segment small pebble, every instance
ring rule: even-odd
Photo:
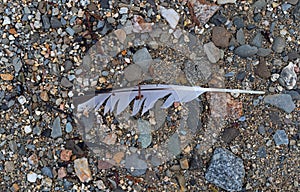
[[[32,172],[31,171],[28,175],[27,173],[27,180],[32,183],[35,183],[37,179],[37,175],[38,176],[36,173]]]
[[[289,140],[284,130],[277,130],[275,134],[274,133],[273,138],[277,146],[282,145],[288,145],[289,141]]]

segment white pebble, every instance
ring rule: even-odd
[[[23,95],[18,97],[18,102],[22,105],[26,103],[26,99]]]
[[[10,18],[6,16],[3,17],[3,21],[2,25],[5,26],[3,25],[7,25],[11,24]]]
[[[30,125],[28,125],[24,127],[24,130],[26,134],[28,134],[32,132],[32,129]]]
[[[32,183],[36,182],[37,178],[37,174],[33,172],[32,172],[28,174],[27,175],[27,180]]]

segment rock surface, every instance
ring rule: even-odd
[[[242,159],[241,159],[237,157],[229,151],[225,149],[220,148],[216,148],[214,152],[211,162],[205,175],[205,178],[210,182],[228,191],[241,191],[243,186],[244,179],[245,173],[244,167]]]

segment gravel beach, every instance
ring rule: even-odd
[[[247,1],[227,0],[81,0],[51,0],[47,1],[35,0],[14,1],[2,0],[0,9],[0,191],[112,191],[116,192],[137,191],[251,191],[259,192],[284,191],[300,191],[300,85],[298,76],[300,72],[300,0],[251,0]],[[202,92],[194,87],[205,87],[260,91],[255,94],[244,93]]]

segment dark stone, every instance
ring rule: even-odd
[[[47,167],[43,167],[41,171],[43,175],[50,177],[48,178],[53,178],[53,174],[51,168]]]
[[[298,52],[294,51],[291,52],[290,52],[286,55],[288,56],[288,60],[292,61],[290,60],[295,60],[299,58],[300,58],[300,54]]]
[[[256,22],[260,22],[262,18],[262,15],[259,13],[258,13],[254,15],[253,20]]]
[[[108,9],[109,9],[109,0],[100,0],[101,8]]]
[[[266,61],[262,58],[261,58],[259,63],[256,67],[254,71],[256,75],[260,76],[261,78],[268,79],[271,75],[271,73],[267,65],[266,66]]]
[[[257,156],[261,158],[265,158],[266,156],[266,148],[263,146],[259,148],[257,152]]]
[[[75,156],[76,155],[82,156],[84,153],[84,152],[78,145],[77,146],[73,140],[67,140],[65,146],[66,149],[72,150],[72,152]]]
[[[244,71],[239,71],[236,76],[236,79],[240,81],[243,81],[246,76],[247,73]]]
[[[237,137],[240,133],[240,131],[238,129],[234,128],[226,128],[223,132],[221,136],[221,138],[224,142],[229,143]]]
[[[244,19],[240,17],[236,17],[233,19],[233,23],[237,28],[238,29],[243,28],[245,26],[244,21]]]
[[[50,137],[52,130],[48,128],[44,130],[43,130],[41,134],[41,136],[48,137]]]
[[[210,20],[210,22],[216,25],[217,26],[219,26],[226,23],[227,19],[223,14],[219,13],[215,14]]]

